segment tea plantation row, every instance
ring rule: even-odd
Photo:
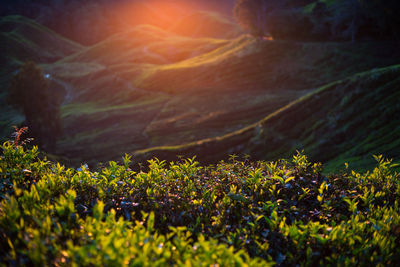
[[[37,148],[29,149],[7,141],[1,146],[0,169],[0,265],[73,266],[163,266],[167,265],[190,266],[238,266],[349,265],[380,266],[400,264],[400,174],[392,169],[396,166],[392,162],[376,156],[378,163],[374,171],[362,174],[348,170],[344,173],[327,177],[321,174],[321,164],[309,162],[304,154],[299,153],[289,160],[281,160],[274,162],[252,162],[246,159],[239,161],[233,156],[230,161],[208,166],[202,166],[192,158],[168,163],[156,159],[149,162],[149,170],[137,172],[130,169],[130,157],[125,156],[120,164],[112,162],[97,171],[91,171],[85,165],[78,169],[68,169],[58,164],[40,158]]]

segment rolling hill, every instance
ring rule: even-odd
[[[11,126],[21,123],[24,119],[21,115],[9,107],[5,101],[6,89],[12,76],[24,62],[30,60],[39,63],[51,63],[77,52],[84,48],[80,45],[67,39],[32,20],[22,16],[7,16],[5,17],[0,17],[0,48],[2,52],[0,54],[0,115],[0,136],[4,138],[11,132]]]
[[[1,47],[3,51],[2,57],[9,57],[7,58],[2,58],[1,63],[6,63],[10,60],[15,60],[24,61],[28,59],[40,62],[53,62],[66,56],[78,52],[82,47],[82,46],[65,38],[53,31],[41,25],[34,21],[22,16],[14,15],[16,16],[8,16],[0,18]]]
[[[173,26],[168,29],[170,31],[181,35],[193,37],[201,37],[224,38],[233,38],[238,36],[242,32],[240,28],[230,17],[224,16],[219,13],[207,11],[198,11],[183,17],[176,22]]]
[[[213,51],[178,62],[167,64],[131,64],[103,65],[99,63],[66,62],[62,61],[46,66],[46,69],[60,79],[69,81],[73,90],[70,101],[62,108],[66,135],[59,141],[59,153],[69,158],[77,158],[92,163],[113,159],[118,159],[121,153],[140,150],[156,146],[177,145],[209,138],[222,138],[226,134],[237,131],[261,120],[267,115],[308,94],[325,84],[334,82],[378,66],[384,66],[398,62],[395,45],[388,43],[375,44],[367,43],[308,43],[292,44],[288,42],[269,41],[260,43],[247,37],[242,37],[228,42]],[[154,75],[149,77],[155,85],[151,88],[130,82],[141,79],[147,70]],[[151,70],[169,68],[170,74],[161,79],[159,75]],[[217,77],[219,72],[229,74],[214,82],[208,82],[205,77]],[[251,64],[257,57],[262,64]],[[164,90],[175,86],[177,91]],[[284,146],[276,155],[288,148]],[[283,69],[291,69],[287,74]],[[182,65],[185,72],[180,72]],[[383,49],[376,50],[379,45]]]
[[[134,152],[137,161],[156,156],[163,160],[176,160],[176,155],[191,157],[197,155],[200,160],[207,162],[214,162],[233,154],[248,154],[257,159],[269,159],[291,154],[296,150],[304,150],[314,158],[326,163],[327,170],[337,170],[346,162],[351,162],[354,168],[364,169],[373,165],[372,154],[383,154],[387,157],[397,157],[400,150],[399,106],[398,101],[400,94],[398,90],[400,83],[400,64],[389,67],[373,70],[357,74],[345,79],[326,85],[272,113],[258,122],[242,129],[219,137],[201,140],[180,146],[158,147]]]
[[[119,32],[92,46],[83,47],[65,39],[39,25],[22,18],[17,18],[29,26],[31,24],[43,32],[43,39],[33,38],[30,44],[36,42],[46,50],[47,45],[61,50],[42,51],[28,50],[35,56],[42,55],[41,66],[50,77],[54,89],[63,91],[62,120],[64,130],[58,141],[57,155],[74,165],[86,162],[92,165],[109,160],[118,160],[123,153],[134,152],[137,161],[142,161],[152,156],[171,159],[177,154],[192,155],[197,154],[202,161],[213,162],[231,153],[248,153],[257,158],[274,159],[303,148],[311,156],[328,163],[328,168],[335,168],[347,159],[358,159],[362,168],[369,165],[363,157],[372,153],[385,153],[395,156],[396,143],[391,136],[389,145],[380,149],[372,144],[361,148],[362,140],[371,141],[360,133],[370,130],[368,124],[363,124],[359,127],[353,126],[353,105],[344,106],[350,110],[335,109],[339,100],[351,98],[351,93],[358,85],[369,89],[372,95],[365,95],[359,99],[369,104],[376,91],[368,73],[373,69],[399,64],[400,53],[395,42],[301,42],[257,40],[245,35],[231,39],[183,36],[149,25],[136,26],[128,31]],[[4,105],[3,137],[7,136],[11,125],[22,121],[24,117]],[[285,114],[293,108],[295,102],[308,105],[310,110],[298,110],[300,120]],[[336,97],[325,96],[319,88],[325,88],[327,84],[335,88]],[[371,136],[386,139],[378,133],[383,126],[378,121],[376,126],[371,132]],[[24,32],[13,24],[3,26],[4,32]],[[333,117],[345,116],[337,127],[330,119],[331,113]],[[12,52],[6,62],[19,62],[19,52],[14,57]],[[307,104],[314,95],[318,103]],[[265,126],[264,122],[275,121],[273,126]],[[362,115],[371,116],[368,108]],[[385,88],[384,81],[379,80],[379,85]],[[281,118],[280,124],[272,118]],[[385,69],[376,73],[387,73]]]
[[[144,55],[134,53],[144,45],[139,37],[133,38],[124,37],[122,43],[113,41],[124,35],[120,34],[86,50],[44,67],[55,78],[68,83],[70,87],[69,99],[63,107],[64,135],[59,142],[59,154],[74,160],[75,164],[83,160],[91,164],[112,159],[118,159],[122,153],[145,149],[150,147],[170,145],[174,146],[209,138],[221,138],[226,134],[237,131],[261,120],[266,116],[322,86],[377,67],[382,67],[397,63],[400,56],[394,43],[296,43],[280,41],[258,41],[246,36],[230,40],[195,38],[192,41],[195,45],[202,44],[205,51],[199,55],[185,55],[183,60],[169,60],[169,63],[147,63]],[[176,42],[175,53],[193,50],[178,42],[186,43],[190,41],[189,37],[181,37],[161,31],[160,37],[146,43],[148,47],[165,42]],[[143,59],[142,63],[132,63],[125,61],[123,55],[132,55],[132,58]],[[125,51],[119,55],[116,51],[115,58],[122,59],[114,64],[112,54],[106,54],[108,50]],[[288,147],[283,146],[279,151],[278,155]],[[150,30],[143,38],[152,35]],[[98,48],[104,49],[91,54]],[[130,42],[134,43],[131,47],[126,45]],[[166,57],[158,53],[167,61]]]
[[[176,35],[157,27],[149,25],[139,25],[127,31],[122,32],[114,35],[107,39],[87,48],[80,52],[63,59],[62,62],[97,62],[101,64],[109,66],[129,63],[165,64],[180,61],[196,55],[211,51],[227,43],[227,41],[222,39],[200,38],[193,38]]]
[[[242,36],[217,49],[199,56],[171,64],[150,66],[142,69],[141,75],[131,77],[135,86],[150,90],[177,93],[182,93],[187,91],[222,90],[242,90],[261,89],[266,90],[290,88],[294,90],[308,90],[371,68],[387,66],[389,62],[396,63],[399,56],[394,43],[381,43],[361,42],[356,44],[350,43],[305,43],[285,41],[259,41],[247,36]],[[185,77],[184,81],[180,77]]]

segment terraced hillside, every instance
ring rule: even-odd
[[[39,63],[51,63],[70,55],[78,52],[84,48],[80,45],[67,39],[30,19],[20,16],[8,16],[4,17],[0,17],[0,110],[0,137],[8,136],[11,131],[11,126],[22,122],[23,117],[9,107],[5,101],[6,89],[12,76],[24,62],[30,60]]]
[[[77,88],[72,102],[63,107],[66,136],[60,142],[60,153],[72,158],[78,155],[89,161],[96,154],[96,160],[118,159],[122,151],[129,152],[155,146],[174,145],[220,136],[238,130],[258,121],[273,112],[324,84],[379,66],[396,63],[398,57],[393,44],[309,43],[294,44],[287,42],[258,42],[246,36],[225,42],[210,52],[181,61],[164,64],[127,63],[114,65],[108,65],[97,63],[62,62],[48,66],[55,76],[72,82],[73,87]],[[77,67],[84,68],[74,77],[64,69]],[[151,81],[150,87],[145,81]],[[377,50],[378,44],[383,48]],[[76,121],[81,122],[78,127]],[[170,88],[177,90],[171,92]],[[395,57],[389,58],[389,54]]]
[[[113,65],[118,65],[132,63],[164,64],[179,61],[193,56],[211,51],[227,43],[227,41],[222,39],[198,38],[193,38],[177,35],[172,33],[150,25],[139,25],[126,32],[116,34],[107,39],[80,52],[62,60],[62,62],[97,62],[108,66]]]
[[[138,161],[153,155],[170,158],[175,152],[185,154],[198,154],[204,161],[212,161],[230,153],[250,153],[257,158],[273,158],[291,152],[296,148],[306,147],[314,150],[306,152],[312,156],[320,152],[321,142],[330,138],[307,137],[307,144],[295,135],[288,139],[275,136],[279,140],[272,153],[270,148],[259,144],[270,138],[261,135],[254,150],[250,144],[246,149],[241,133],[254,132],[255,124],[289,104],[313,92],[319,87],[352,77],[358,73],[399,63],[400,53],[396,43],[387,42],[331,43],[321,43],[257,40],[245,35],[231,39],[181,36],[150,25],[141,25],[124,32],[118,33],[92,46],[84,47],[76,45],[73,53],[69,50],[51,60],[41,62],[45,73],[49,74],[54,87],[64,91],[62,114],[64,133],[58,138],[57,154],[73,164],[84,162],[91,164],[120,158],[123,153],[137,151]],[[331,160],[349,150],[345,146],[330,155],[319,156],[317,160]],[[9,109],[6,112],[14,112],[4,126],[23,121],[22,116]],[[327,132],[332,135],[339,134],[343,127],[339,126]],[[215,150],[195,144],[210,144],[218,143]],[[286,128],[294,134],[300,122]],[[161,146],[180,146],[165,149],[145,149]],[[240,136],[239,141],[225,136]],[[330,107],[323,100],[320,105]],[[324,114],[319,119],[324,122]],[[342,98],[347,97],[343,91]],[[183,144],[195,142],[187,146]]]
[[[82,49],[82,46],[74,42],[67,39],[30,19],[20,16],[7,16],[0,18],[0,34],[1,42],[0,42],[2,51],[1,56],[1,64],[9,63],[28,60],[32,60],[40,62],[52,62],[77,52]]]
[[[297,149],[303,149],[314,157],[326,162],[327,171],[337,169],[346,162],[352,162],[354,168],[367,168],[374,164],[371,154],[383,154],[388,157],[396,158],[400,149],[400,119],[398,115],[400,111],[398,100],[400,96],[399,88],[400,84],[400,65],[373,70],[357,74],[345,79],[326,85],[270,114],[258,122],[242,129],[219,137],[202,140],[180,146],[160,147],[135,152],[138,161],[155,155],[161,159],[176,160],[176,155],[191,156],[197,155],[199,159],[208,162],[213,162],[226,157],[230,154],[248,154],[257,159],[269,159],[292,153]]]
[[[398,52],[396,52],[395,43],[325,43],[298,43],[287,41],[260,41],[248,36],[242,36],[219,48],[199,56],[171,64],[150,66],[142,70],[141,75],[133,77],[133,83],[139,87],[156,91],[162,90],[167,92],[180,93],[187,91],[199,91],[210,90],[214,92],[222,90],[230,91],[237,90],[261,89],[266,90],[290,88],[296,90],[308,90],[368,69],[385,66],[389,61],[398,62]]]

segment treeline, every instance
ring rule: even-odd
[[[368,0],[253,0],[237,0],[234,10],[234,15],[243,28],[247,30],[254,36],[264,36],[269,35],[276,39],[303,40],[315,40],[319,41],[334,40],[344,41],[367,40],[381,40],[400,39],[400,18],[398,15],[400,8],[400,2],[395,0],[384,0],[380,1]]]

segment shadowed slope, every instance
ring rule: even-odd
[[[31,60],[42,63],[45,62],[53,62],[66,56],[77,52],[83,48],[82,46],[61,36],[54,32],[30,19],[20,16],[9,16],[0,18],[0,43],[2,51],[0,63],[3,65],[12,62],[23,62],[27,60]]]
[[[400,122],[398,101],[400,94],[398,89],[400,85],[400,65],[365,72],[323,87],[269,115],[259,122],[235,132],[219,137],[197,141],[184,145],[172,147],[158,147],[135,152],[136,161],[140,161],[155,156],[161,159],[175,160],[177,155],[182,155],[186,157],[197,155],[200,160],[207,162],[215,162],[233,153],[247,153],[257,159],[269,159],[292,153],[297,149],[303,149],[312,156],[328,163],[328,169],[338,167],[347,160],[358,161],[360,165],[352,167],[362,168],[369,167],[369,158],[373,153],[378,154],[382,153],[389,157],[397,157],[400,150]]]
[[[259,42],[247,37],[242,37],[231,41],[227,44],[210,52],[177,63],[163,65],[141,64],[118,64],[109,66],[97,63],[66,62],[60,61],[47,67],[54,72],[54,76],[72,84],[73,90],[67,109],[63,109],[67,135],[60,140],[60,154],[73,158],[77,161],[89,161],[117,159],[124,153],[156,146],[171,145],[178,145],[206,138],[217,138],[250,125],[312,91],[322,85],[379,66],[386,66],[398,62],[399,52],[395,44],[387,43],[315,43]],[[222,153],[229,153],[236,143],[236,139],[224,143],[225,147],[212,152],[216,154],[215,159]],[[286,152],[287,147],[284,142],[281,149],[275,154]],[[133,79],[141,82],[136,86],[129,82]],[[90,106],[91,112],[81,112]],[[178,89],[171,94],[167,89]],[[150,88],[145,86],[147,82],[152,83]],[[205,148],[200,154],[207,153]],[[193,154],[198,154],[195,148]]]
[[[8,88],[10,79],[24,62],[30,60],[36,63],[48,63],[52,62],[79,51],[84,48],[80,45],[65,38],[30,19],[20,16],[8,16],[0,18],[0,108],[0,138],[8,137],[12,129],[11,126],[21,123],[24,119],[22,115],[7,105],[6,100],[6,89]]]
[[[250,37],[242,36],[217,49],[199,56],[171,64],[150,66],[143,68],[139,75],[135,74],[132,79],[135,86],[156,91],[163,91],[175,93],[181,93],[189,91],[221,90],[230,91],[235,90],[264,89],[268,90],[286,88],[297,90],[303,90],[317,87],[336,80],[344,78],[350,75],[376,67],[381,67],[397,63],[399,52],[394,43],[298,43],[282,41],[260,41]]]

